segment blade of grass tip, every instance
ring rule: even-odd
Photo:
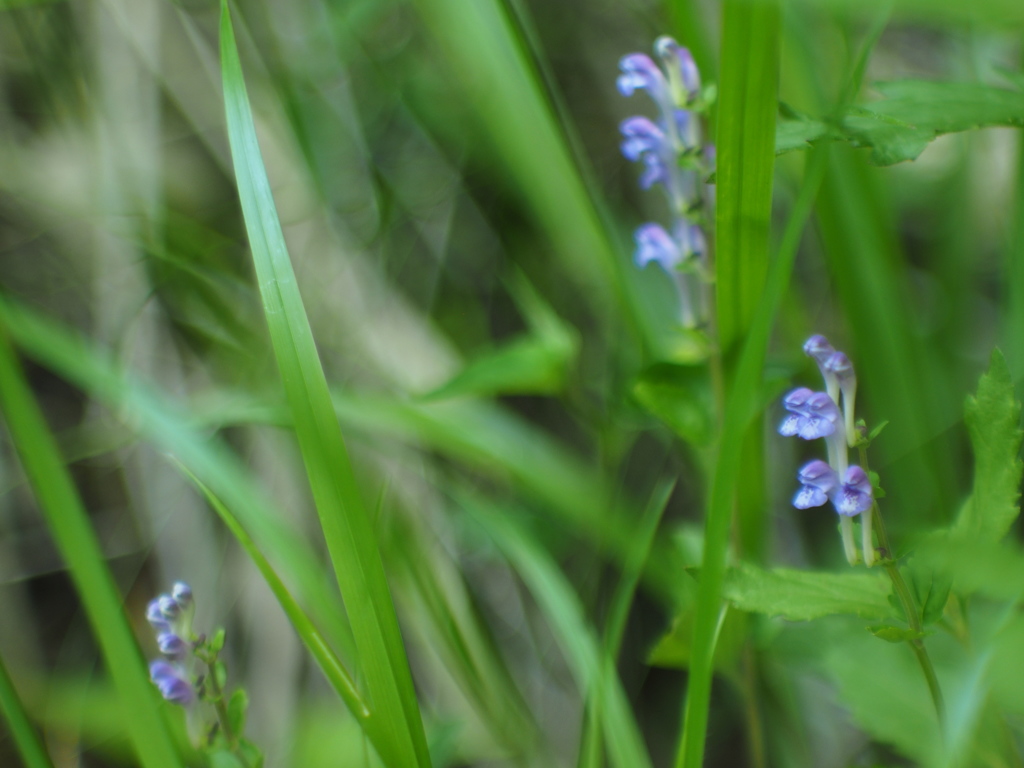
[[[621,646],[630,609],[645,562],[650,554],[657,529],[675,485],[675,479],[661,481],[655,489],[641,519],[638,529],[631,539],[621,577],[610,602],[602,646],[603,661],[607,674],[614,670]],[[596,688],[590,695],[585,729],[579,763],[581,767],[598,768],[601,764],[600,744],[602,735],[601,722],[601,701]]]
[[[126,727],[139,759],[145,768],[178,768],[182,766],[158,705],[157,695],[123,610],[121,598],[87,514],[58,451],[55,441],[30,390],[5,329],[0,325],[0,410],[49,530],[69,571],[121,700]]]
[[[531,594],[548,620],[581,691],[599,690],[604,733],[612,765],[622,768],[651,768],[651,763],[636,721],[615,670],[604,665],[598,642],[586,620],[583,607],[573,589],[545,551],[511,520],[512,512],[493,512],[491,504],[462,491],[457,494],[457,501],[483,529],[526,584]]]
[[[412,679],[373,526],[358,489],[290,261],[259,148],[226,0],[221,0],[221,61],[228,132],[239,194],[270,335],[327,547],[348,613],[374,716],[379,716],[401,759],[400,765],[429,766],[430,760]]]
[[[274,594],[289,620],[330,683],[342,699],[353,716],[365,730],[369,739],[387,764],[393,764],[397,756],[390,754],[391,745],[385,739],[353,680],[336,654],[296,600],[236,517],[206,485],[180,461],[174,460],[179,469],[200,491],[213,509],[249,556]]]
[[[54,768],[26,712],[11,680],[2,659],[0,659],[0,711],[7,723],[9,731],[26,768]]]
[[[705,529],[704,555],[698,586],[688,692],[684,711],[683,730],[675,762],[676,768],[699,768],[702,764],[708,717],[716,629],[722,604],[722,591],[733,502],[733,491],[740,479],[740,459],[744,435],[758,407],[764,361],[771,329],[789,282],[800,238],[822,183],[827,163],[827,148],[817,148],[810,154],[802,186],[782,237],[777,257],[770,270],[761,301],[739,359],[730,399],[726,406],[721,439],[711,480]]]

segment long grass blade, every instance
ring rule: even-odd
[[[293,422],[330,556],[348,613],[374,716],[386,724],[387,737],[403,766],[428,766],[430,761],[410,671],[372,523],[363,502],[334,411],[326,381],[286,247],[259,148],[227,4],[222,2],[221,29],[221,61],[228,129],[237,184],[265,314]]]
[[[0,407],[12,440],[47,524],[79,595],[124,708],[124,722],[139,759],[145,768],[181,768],[181,763],[159,708],[156,690],[149,680],[147,669],[124,612],[120,595],[88,516],[36,401],[33,397],[4,327],[0,323]]]
[[[54,768],[52,763],[24,708],[6,668],[0,658],[0,712],[7,723],[9,731],[26,768]]]

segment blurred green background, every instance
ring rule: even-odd
[[[693,587],[682,566],[698,564],[705,478],[715,421],[705,374],[681,352],[672,287],[664,273],[632,266],[632,229],[666,214],[659,197],[637,189],[637,169],[619,155],[618,122],[650,107],[615,91],[618,59],[668,32],[693,50],[706,81],[715,81],[721,10],[715,2],[612,2],[608,0],[244,0],[233,6],[235,28],[265,162],[307,312],[367,504],[373,510],[436,766],[572,765],[588,743],[586,680],[573,637],[606,648],[623,622],[619,674],[655,766],[671,764],[686,673],[647,665],[647,655]],[[337,604],[295,439],[282,427],[281,390],[253,277],[225,131],[217,42],[218,6],[197,0],[74,0],[4,3],[0,12],[0,288],[4,297],[88,339],[63,365],[102,365],[119,384],[94,392],[14,331],[32,387],[55,433],[143,643],[151,642],[142,617],[146,601],[179,578],[192,583],[202,627],[226,626],[230,672],[252,700],[249,733],[267,752],[269,766],[374,765],[358,728],[322,680],[254,567],[172,460],[174,424],[222,442],[294,541],[273,552],[290,582]],[[897,540],[952,521],[972,478],[961,407],[997,343],[1017,380],[1024,371],[1024,167],[1018,128],[1002,127],[940,136],[913,162],[876,168],[865,150],[835,142],[769,356],[766,403],[791,381],[816,386],[799,346],[809,333],[823,332],[854,359],[861,374],[861,414],[872,424],[889,421],[873,452]],[[120,712],[79,602],[4,431],[0,437],[0,653],[57,767],[131,765]],[[1010,3],[858,4],[783,3],[779,96],[786,114],[827,115],[847,101],[877,100],[874,82],[907,79],[978,82],[1019,90],[1023,11]],[[784,664],[804,653],[799,627],[763,673],[787,724],[767,726],[778,765],[905,765],[843,712],[828,673]],[[790,509],[794,469],[811,452],[773,435],[779,409],[767,410],[763,559],[776,565],[831,567],[842,560],[832,518]],[[723,678],[714,689],[708,765],[752,766],[742,695]],[[807,151],[781,155],[776,167],[773,243],[800,188]],[[862,88],[846,93],[860,52],[868,51]],[[21,764],[0,725],[0,766]],[[658,528],[642,577],[634,554]],[[152,406],[170,421],[155,427],[139,414]],[[331,637],[350,653],[341,622]]]

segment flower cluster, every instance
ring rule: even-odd
[[[663,36],[656,41],[654,48],[662,67],[658,66],[651,57],[642,53],[629,54],[621,60],[617,87],[625,97],[644,89],[657,105],[659,114],[655,121],[641,115],[628,118],[619,126],[623,137],[621,148],[626,159],[644,164],[639,186],[646,190],[659,183],[667,196],[672,220],[668,229],[657,223],[646,223],[637,229],[635,260],[641,268],[654,261],[675,278],[680,298],[681,321],[684,327],[694,328],[704,319],[706,312],[695,278],[707,278],[707,243],[701,226],[704,206],[703,182],[713,162],[713,148],[703,146],[701,134],[701,116],[708,106],[709,97],[701,89],[700,76],[690,52],[671,38]]]
[[[247,698],[244,689],[237,689],[229,696],[226,689],[227,671],[219,655],[224,646],[225,632],[220,628],[211,637],[193,632],[192,625],[195,607],[192,591],[188,585],[179,581],[174,584],[170,594],[160,595],[148,604],[146,616],[156,633],[157,645],[163,657],[150,663],[151,679],[165,699],[186,708],[189,728],[197,745],[202,749],[220,754],[227,749],[244,768],[262,765],[259,749],[243,737]]]
[[[146,617],[157,634],[157,644],[165,659],[155,660],[150,665],[151,678],[163,697],[169,701],[184,706],[192,705],[196,698],[196,691],[192,681],[192,669],[194,665],[191,624],[194,613],[194,602],[191,589],[185,582],[174,583],[171,594],[158,596],[148,604]]]
[[[839,516],[845,554],[851,565],[859,560],[853,536],[852,518],[861,514],[863,559],[869,567],[875,562],[871,515],[874,502],[871,482],[866,472],[859,466],[849,464],[848,448],[857,444],[858,434],[854,417],[856,378],[852,363],[844,353],[836,351],[824,336],[814,335],[804,345],[804,352],[816,361],[824,379],[826,392],[815,392],[807,388],[796,389],[784,397],[783,405],[789,413],[778,429],[785,436],[798,436],[806,440],[825,438],[829,461],[813,460],[800,469],[798,475],[801,487],[793,499],[794,506],[800,509],[822,506],[830,500]],[[841,398],[842,412],[837,404]]]

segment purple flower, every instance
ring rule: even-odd
[[[833,493],[832,500],[837,512],[842,515],[851,517],[870,510],[873,502],[871,482],[867,474],[861,467],[854,465],[847,468],[841,487]]]
[[[680,265],[692,257],[701,257],[707,248],[702,230],[697,226],[680,220],[674,228],[673,235],[669,235],[664,228],[655,223],[644,224],[636,230],[634,237],[637,247],[635,253],[635,262],[642,268],[654,260],[666,271],[672,273]]]
[[[150,663],[150,676],[152,681],[158,688],[163,698],[170,702],[184,706],[191,704],[195,699],[195,690],[189,681],[185,679],[184,674],[178,667],[165,661],[159,660]]]
[[[655,51],[664,63],[669,76],[670,85],[674,86],[678,83],[684,93],[672,93],[678,103],[684,104],[690,102],[698,96],[700,91],[700,75],[695,62],[689,50],[676,42],[672,37],[662,36],[655,43]]]
[[[640,187],[647,190],[657,182],[663,182],[667,185],[671,183],[670,168],[675,156],[663,128],[647,118],[642,116],[635,116],[624,120],[619,129],[624,137],[621,147],[624,156],[631,161],[642,161],[646,168],[640,179]]]
[[[807,388],[800,388],[788,394],[783,402],[785,408],[791,412],[778,428],[781,435],[788,436],[796,435],[806,440],[829,436],[836,431],[836,424],[840,419],[839,410],[830,396],[823,392],[814,392]]]
[[[174,583],[171,594],[172,598],[176,601],[183,610],[191,605],[193,601],[193,594],[189,584],[179,581]]]
[[[630,96],[638,89],[647,90],[650,96],[661,105],[670,103],[669,85],[664,74],[650,57],[642,53],[633,53],[621,58],[619,65],[621,72],[617,80],[617,88],[623,96]]]
[[[822,460],[813,460],[804,466],[798,473],[798,479],[802,486],[793,499],[793,506],[799,509],[805,509],[822,506],[829,500],[829,496],[839,483],[837,475],[831,466]]]
[[[635,253],[635,262],[642,268],[653,261],[658,262],[661,267],[669,272],[673,271],[683,258],[679,244],[667,233],[663,227],[655,223],[647,223],[637,229],[634,236],[637,247]]]
[[[160,652],[169,657],[176,660],[181,660],[185,658],[190,650],[189,644],[178,635],[171,632],[163,632],[157,636],[157,644]]]
[[[810,337],[805,343],[803,347],[804,353],[813,358],[821,365],[836,351],[823,335],[817,334]]]
[[[156,631],[169,631],[170,627],[170,622],[165,618],[161,609],[161,598],[158,597],[150,601],[147,606],[146,615],[147,620]]]

